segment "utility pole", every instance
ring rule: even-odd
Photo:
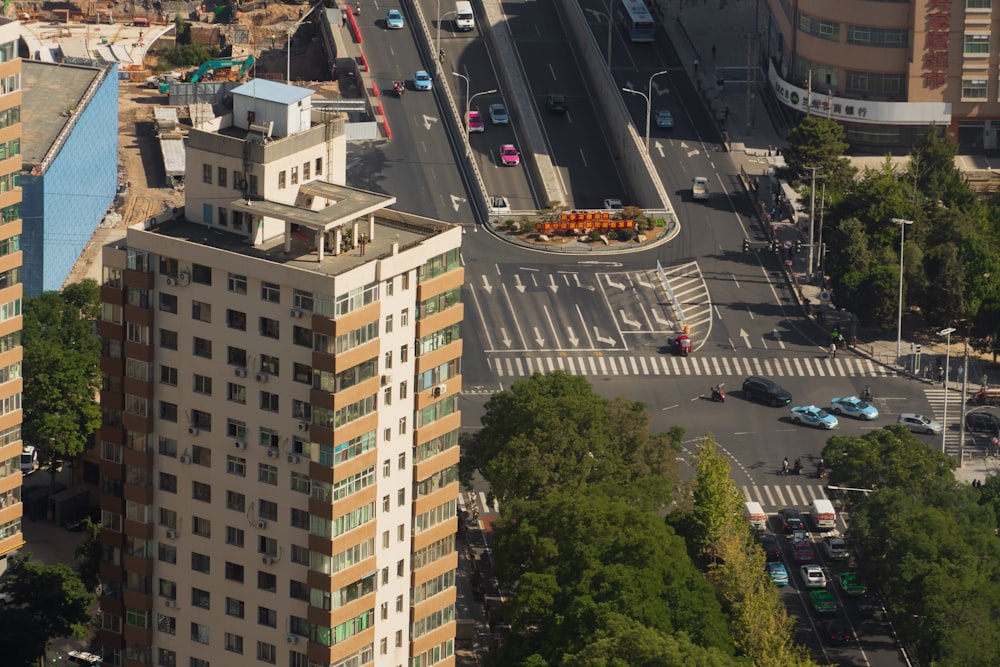
[[[964,345],[964,361],[962,382],[961,399],[960,432],[960,458],[959,465],[960,469],[964,465],[965,443],[966,428],[965,421],[968,398],[968,370],[969,358],[968,339],[966,338]]]
[[[755,100],[757,92],[757,75],[758,69],[756,60],[757,46],[757,32],[747,32],[745,35],[746,39],[747,57],[746,119],[745,132],[749,134],[755,126]]]
[[[815,209],[815,194],[816,172],[816,167],[812,165],[811,170],[812,174],[811,183],[810,208],[809,237],[808,272],[811,280],[813,273],[814,249],[814,231]]]

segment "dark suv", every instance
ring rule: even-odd
[[[797,531],[804,531],[806,528],[801,514],[797,509],[785,508],[779,511],[779,519],[785,532],[790,533]]]
[[[559,94],[547,95],[546,104],[549,113],[556,114],[565,114],[567,109],[566,101],[564,96]]]
[[[1000,419],[995,414],[987,412],[969,412],[965,418],[965,426],[968,431],[987,433],[994,436],[1000,435]]]
[[[750,376],[743,382],[742,389],[743,393],[746,398],[756,400],[768,404],[773,407],[778,407],[787,405],[791,402],[792,398],[791,394],[776,383],[768,379],[764,378]]]

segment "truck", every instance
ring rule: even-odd
[[[753,529],[760,531],[766,530],[767,525],[767,517],[760,503],[755,501],[750,501],[745,503],[744,517]]]
[[[811,504],[811,512],[816,528],[820,531],[830,531],[835,529],[836,523],[836,513],[833,505],[831,501],[825,498],[815,498]]]

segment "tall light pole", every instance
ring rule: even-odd
[[[669,73],[665,70],[654,73],[650,76],[648,85],[647,94],[637,90],[629,88],[621,88],[625,92],[638,95],[644,98],[646,102],[645,144],[646,153],[648,158],[650,151],[650,146],[651,105],[652,87],[653,81],[656,77]]]
[[[900,226],[901,237],[900,240],[900,259],[899,282],[898,314],[897,329],[896,363],[899,363],[901,351],[901,335],[902,317],[903,295],[903,277],[904,265],[903,263],[904,251],[905,229],[907,225],[912,225],[914,221],[896,218],[892,218],[892,222]]]
[[[942,453],[945,453],[945,439],[947,431],[948,390],[948,382],[950,367],[950,334],[957,330],[953,327],[948,327],[936,333],[941,336],[946,336],[946,356],[945,375],[943,384],[944,388],[944,396],[941,447]]]
[[[465,82],[465,107],[464,111],[465,115],[465,132],[466,140],[468,143],[470,133],[469,128],[468,115],[471,109],[471,102],[480,95],[493,94],[498,93],[497,89],[478,92],[470,97],[470,90],[471,82],[469,77],[453,70],[452,75],[462,78]]]
[[[609,73],[611,69],[612,37],[613,27],[610,0],[607,4],[607,13],[597,10],[590,10],[595,14],[607,18],[608,24],[606,56],[606,62]]]

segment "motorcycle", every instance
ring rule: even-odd
[[[861,396],[862,401],[870,404],[873,400],[873,395],[869,388],[866,387],[864,391]]]
[[[792,470],[792,473],[796,475],[800,475],[801,474],[802,466],[803,468],[801,461],[797,459]]]
[[[405,83],[402,81],[393,81],[393,89],[396,96],[401,98],[405,91]]]
[[[721,384],[711,388],[711,401],[717,402],[724,403],[726,398],[724,390]]]

